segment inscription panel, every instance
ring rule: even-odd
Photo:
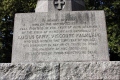
[[[104,12],[102,11],[84,11],[80,12],[68,12],[50,13],[38,13],[20,14],[16,14],[15,21],[13,44],[12,61],[13,62],[32,62],[51,61],[88,61],[105,60],[109,60],[108,52],[107,39],[106,32],[106,28],[104,16]]]

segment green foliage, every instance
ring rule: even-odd
[[[0,62],[4,62],[8,63],[6,62],[11,62],[12,45],[12,34],[14,23],[14,19],[15,13],[21,13],[34,12],[35,6],[36,6],[37,0],[0,0]]]

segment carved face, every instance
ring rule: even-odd
[[[54,0],[54,3],[53,3],[55,7],[57,10],[61,10],[65,7],[66,1],[64,0]]]

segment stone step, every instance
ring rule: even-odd
[[[35,63],[21,64],[5,63],[1,63],[0,66],[0,80],[79,80],[83,79],[84,80],[92,79],[98,80],[96,79],[109,80],[120,80],[120,62],[114,61],[116,62],[106,61],[100,61],[98,62],[60,62],[62,63],[56,62],[47,62]]]

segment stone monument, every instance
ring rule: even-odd
[[[42,3],[41,4],[48,2],[48,9],[50,5],[53,12],[53,6],[54,8],[54,13],[50,11],[43,13],[44,12],[38,13],[32,13],[16,14],[15,17],[14,33],[13,42],[12,62],[15,63],[23,62],[26,63],[30,62],[37,63],[43,61],[63,62],[63,61],[67,62],[74,61],[72,62],[81,61],[107,61],[109,60],[108,49],[107,38],[106,29],[106,25],[105,20],[104,11],[72,11],[73,8],[73,10],[78,10],[78,8],[74,7],[71,9],[69,4],[72,4],[72,0],[50,0],[49,2],[47,1],[42,1]],[[83,0],[73,0],[75,5],[75,3],[78,3],[84,5],[82,1]],[[63,10],[68,10],[66,11]]]
[[[109,61],[108,49],[107,40],[106,27],[104,11],[73,11],[76,10],[81,10],[85,9],[84,5],[82,0],[43,0],[45,1],[39,0],[36,9],[36,13],[19,13],[15,15],[14,35],[13,42],[12,63],[5,64],[7,63],[0,64],[0,80],[120,80],[120,62],[116,62]],[[80,62],[83,61],[85,62]]]
[[[85,5],[83,0],[38,0],[37,5],[35,11],[36,12],[48,12],[61,11],[76,11],[85,10]]]

